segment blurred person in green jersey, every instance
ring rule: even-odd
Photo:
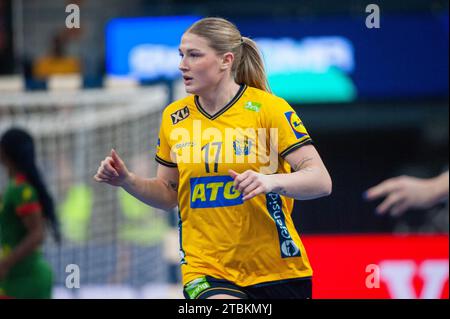
[[[35,163],[35,151],[33,139],[25,130],[13,128],[5,132],[0,139],[0,162],[7,172],[9,179],[0,208],[0,295],[4,298],[51,298],[53,275],[49,265],[45,261],[40,250],[40,246],[44,240],[46,231],[45,227],[47,220],[52,228],[56,242],[60,242],[60,233],[52,199]]]

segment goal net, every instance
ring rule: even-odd
[[[120,293],[127,297],[146,297],[135,293],[143,290],[149,284],[162,284],[168,281],[169,272],[164,250],[164,237],[170,228],[166,213],[150,207],[138,201],[119,188],[97,183],[92,179],[100,163],[114,148],[132,171],[142,176],[156,176],[156,165],[154,158],[162,109],[168,102],[168,90],[165,85],[124,90],[85,90],[73,92],[36,92],[2,93],[0,100],[0,134],[12,126],[26,128],[35,138],[38,165],[55,201],[64,241],[58,247],[48,235],[43,250],[54,271],[54,279],[58,296],[71,297],[105,297],[112,287],[121,287]],[[75,274],[74,269],[79,269],[81,289],[66,289],[68,275]],[[5,189],[7,178],[3,169],[0,174],[0,193]],[[95,290],[102,295],[95,295]]]

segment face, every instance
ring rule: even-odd
[[[186,92],[192,94],[201,95],[208,91],[211,88],[216,86],[224,77],[231,66],[229,56],[231,53],[221,56],[217,54],[215,50],[208,45],[208,40],[206,39],[191,33],[185,33],[182,38],[179,50],[181,58],[179,68],[182,74]]]

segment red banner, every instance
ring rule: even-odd
[[[449,235],[396,235],[308,236],[304,235],[302,239],[305,246],[314,271],[313,285],[313,297],[319,299],[391,299],[426,299],[449,298]]]

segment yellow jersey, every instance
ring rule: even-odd
[[[171,167],[177,167],[179,172],[178,202],[181,267],[184,284],[205,275],[227,280],[244,287],[260,283],[295,278],[312,276],[312,270],[304,247],[296,230],[291,216],[294,200],[275,193],[261,194],[244,202],[240,193],[233,188],[233,180],[228,171],[230,169],[240,173],[250,170],[266,174],[291,173],[290,165],[284,159],[287,154],[304,145],[311,143],[311,139],[302,122],[290,105],[282,99],[259,89],[242,85],[233,99],[216,114],[210,115],[200,105],[198,97],[192,95],[170,104],[163,112],[156,154],[157,163]]]

